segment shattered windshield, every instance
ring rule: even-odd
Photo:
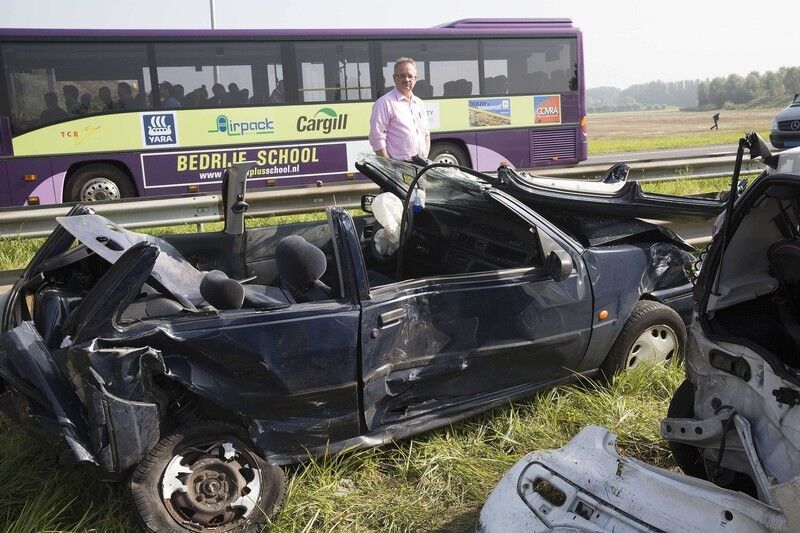
[[[418,183],[420,188],[425,191],[426,202],[436,204],[447,204],[472,203],[485,201],[482,190],[491,186],[490,182],[454,168],[446,167],[439,167],[427,170]],[[409,185],[416,175],[420,167],[414,164],[400,161],[396,161],[370,154],[362,154],[359,163],[367,167],[379,176],[393,183],[402,190],[407,192]]]

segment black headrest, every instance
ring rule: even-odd
[[[294,235],[283,238],[276,247],[276,267],[281,278],[289,284],[299,290],[304,291],[311,287],[325,273],[327,266],[327,260],[322,250],[307,241],[303,237]]]
[[[245,294],[244,288],[242,284],[236,280],[228,278],[226,274],[218,270],[214,270],[207,273],[203,278],[200,285],[200,292],[202,296],[209,304],[218,309],[240,309],[243,303]]]

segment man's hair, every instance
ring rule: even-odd
[[[401,57],[397,59],[396,59],[393,70],[394,73],[396,73],[399,66],[407,63],[414,67],[416,70],[416,65],[414,60],[412,58],[406,57]]]

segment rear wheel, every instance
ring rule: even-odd
[[[469,167],[469,158],[463,149],[454,143],[444,142],[437,142],[432,145],[429,155],[429,159],[436,163],[444,163],[456,165],[464,167]]]
[[[243,428],[229,423],[214,421],[202,421],[182,427],[159,441],[133,472],[130,482],[130,489],[136,513],[144,530],[152,532],[221,532],[259,530],[269,517],[273,516],[282,502],[285,482],[282,470],[265,462],[252,450],[247,433]]]
[[[91,164],[80,168],[71,175],[66,183],[64,201],[88,203],[98,201],[113,200],[135,196],[136,191],[128,175],[117,167],[107,164]]]
[[[665,363],[674,357],[683,355],[686,339],[686,328],[680,316],[672,309],[658,302],[646,300],[641,300],[635,305],[632,313],[613,345],[601,367],[602,376],[610,380],[616,373],[633,368],[646,361],[658,363]]]

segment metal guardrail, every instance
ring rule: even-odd
[[[129,199],[106,203],[91,204],[94,210],[124,227],[151,227],[184,224],[196,224],[223,220],[222,194],[181,196],[153,199]],[[333,204],[351,207],[359,207],[361,195],[377,192],[377,187],[370,182],[348,182],[317,187],[266,190],[249,192],[246,199],[250,206],[248,216],[262,216],[308,212]],[[728,154],[676,160],[635,162],[630,164],[631,170],[629,179],[648,181],[675,179],[694,179],[727,176],[733,167],[735,157]],[[22,238],[47,236],[56,225],[56,217],[65,215],[69,209],[68,205],[54,206],[34,206],[0,209],[0,238]],[[537,175],[576,179],[596,178],[607,171],[609,164],[535,170]],[[748,160],[743,166],[742,174],[760,172],[762,165]]]
[[[224,215],[221,194],[182,196],[154,199],[129,199],[90,205],[96,213],[107,217],[123,227],[152,227],[185,224],[197,224],[222,220]],[[247,212],[249,216],[263,216],[309,212],[334,204],[346,207],[358,207],[362,195],[378,192],[378,188],[371,182],[351,182],[344,184],[337,184],[311,188],[299,188],[249,192],[246,199],[250,206]],[[56,217],[63,216],[71,209],[69,205],[53,206],[31,206],[23,208],[0,209],[0,235],[4,238],[21,238],[48,236],[56,226]]]
[[[701,179],[730,176],[736,159],[735,154],[725,154],[692,158],[672,159],[633,162],[629,163],[630,170],[629,179],[640,181],[652,181],[686,179]],[[596,178],[609,168],[610,164],[595,164],[593,165],[582,165],[566,168],[549,169],[541,172],[537,169],[534,173],[553,177],[580,179]],[[744,159],[741,171],[743,175],[761,172],[765,166],[759,162]]]

